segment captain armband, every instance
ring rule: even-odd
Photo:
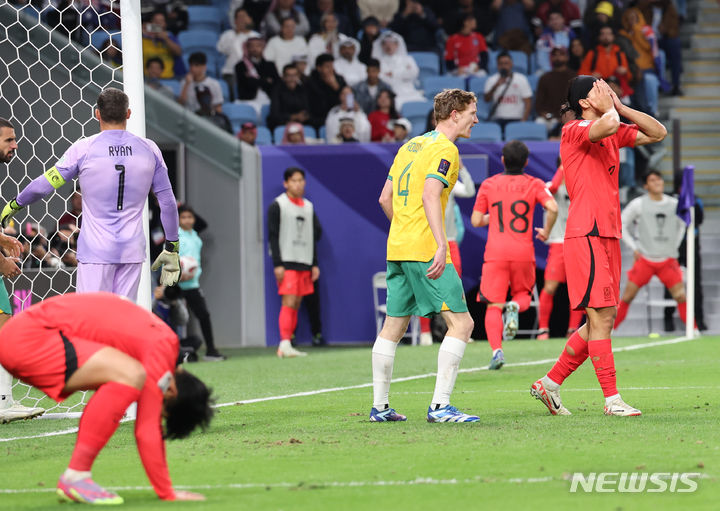
[[[67,183],[61,174],[55,166],[45,171],[44,175],[45,177],[54,189],[58,189]]]

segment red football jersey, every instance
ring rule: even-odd
[[[583,237],[589,235],[620,239],[622,235],[621,213],[618,182],[619,166],[619,147],[634,147],[638,129],[636,125],[621,124],[617,133],[594,143],[589,140],[589,129],[595,121],[579,119],[571,121],[565,124],[562,130],[560,153],[564,169],[565,183],[570,199],[570,206],[565,234],[565,238]]]
[[[535,261],[533,241],[534,234],[533,223],[533,216],[536,203],[542,205],[553,198],[542,180],[523,174],[512,174],[502,173],[487,179],[483,182],[478,192],[473,211],[490,214],[489,232],[484,255],[484,261]]]
[[[148,478],[160,498],[171,499],[174,495],[166,460],[161,418],[164,393],[175,370],[179,349],[179,341],[174,332],[157,316],[127,300],[110,293],[94,293],[74,294],[73,293],[47,299],[33,306],[9,321],[3,330],[9,332],[22,325],[17,335],[37,336],[43,331],[60,331],[71,343],[74,338],[92,341],[118,349],[141,362],[146,372],[146,380],[138,401],[135,434],[139,453]],[[37,372],[43,371],[41,354],[28,354],[28,358],[37,358]]]
[[[453,61],[457,67],[466,67],[472,63],[480,64],[479,54],[487,51],[487,45],[484,36],[477,32],[472,32],[471,34],[465,35],[458,33],[451,35],[446,42],[445,61]]]

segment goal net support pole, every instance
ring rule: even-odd
[[[141,7],[140,0],[120,0],[120,11],[122,15],[121,35],[122,41],[123,71],[123,82],[124,92],[128,95],[131,115],[127,125],[127,130],[137,136],[144,137],[146,133],[142,41]],[[152,299],[149,246],[146,242],[146,256],[141,275],[138,291],[137,303],[150,311]],[[149,240],[149,217],[147,201],[143,213],[143,227],[145,234],[145,239]]]

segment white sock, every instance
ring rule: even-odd
[[[494,357],[497,353],[498,352],[502,351],[502,349],[497,349],[493,350],[492,356],[493,355]]]
[[[438,368],[435,389],[431,404],[432,409],[447,406],[450,402],[450,396],[454,387],[459,368],[459,364],[463,357],[467,343],[457,338],[451,337],[445,337],[439,349],[438,356]]]
[[[12,390],[12,383],[13,379],[12,375],[0,366],[0,409],[11,407],[13,405]]]
[[[617,399],[621,398],[619,393],[605,398],[605,404],[608,405]]]
[[[393,369],[395,354],[398,343],[379,337],[377,337],[372,350],[373,393],[373,406],[380,411],[389,405],[389,392]]]
[[[281,340],[279,345],[279,349],[281,350],[285,350],[293,347],[290,340]]]
[[[557,391],[560,387],[560,385],[552,380],[546,375],[541,380],[546,389],[550,390],[551,391]]]
[[[68,482],[72,483],[80,481],[87,478],[91,477],[91,471],[78,471],[73,469],[67,468],[63,474],[63,478]]]

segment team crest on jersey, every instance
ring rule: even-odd
[[[587,120],[582,120],[578,125],[578,126],[583,127],[590,125],[591,121]]]
[[[610,301],[612,298],[612,292],[610,287],[604,287],[603,290],[604,300],[606,301]]]
[[[448,160],[442,159],[441,160],[438,169],[438,173],[447,176],[450,167],[450,163]]]

